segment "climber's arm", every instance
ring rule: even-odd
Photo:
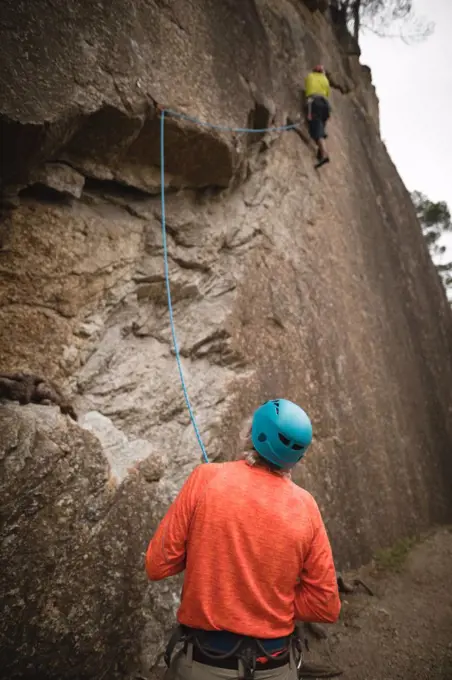
[[[335,568],[331,547],[321,515],[316,503],[312,497],[311,513],[313,530],[313,538],[304,562],[303,569],[300,575],[300,582],[296,589],[295,600],[295,619],[307,622],[320,622],[333,623],[338,619],[341,607]]]
[[[200,488],[199,479],[202,475],[201,471],[204,466],[198,466],[190,475],[182,487],[177,497],[171,505],[156,531],[148,546],[145,563],[146,571],[150,580],[155,581],[180,573],[185,569],[186,553],[186,546],[190,522],[195,508]]]

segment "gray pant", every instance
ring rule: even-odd
[[[240,677],[243,677],[243,667],[236,670],[214,667],[194,661],[192,660],[193,649],[193,645],[189,643],[186,655],[182,650],[175,654],[172,660],[170,668],[166,672],[163,680],[235,680]],[[291,648],[290,662],[283,666],[275,669],[256,671],[254,675],[255,680],[297,680],[297,672],[296,665],[292,649]]]

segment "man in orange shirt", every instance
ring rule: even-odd
[[[259,677],[264,670],[266,680],[296,680],[298,650],[294,632],[296,620],[308,622],[336,622],[340,612],[340,602],[331,547],[319,509],[313,497],[290,480],[290,469],[304,456],[312,438],[312,425],[307,415],[298,405],[283,399],[264,403],[254,412],[251,430],[251,445],[243,460],[214,464],[202,464],[194,469],[157,529],[146,553],[146,569],[149,579],[155,581],[186,571],[178,617],[179,626],[169,643],[165,659],[169,667],[169,677],[175,680],[205,680]],[[171,662],[172,651],[179,640],[185,644]]]

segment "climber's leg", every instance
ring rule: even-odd
[[[318,156],[319,156],[318,160],[322,160],[324,158],[328,156],[328,155],[325,142],[323,137],[319,139],[317,143],[318,145]]]
[[[310,136],[319,148],[319,141],[323,140],[324,132],[324,126],[322,121],[318,117],[314,116],[308,121],[308,128]]]
[[[323,122],[319,119],[314,119],[309,122],[309,127],[311,138],[316,142],[318,150],[317,151],[317,162],[323,164],[328,162],[329,158],[325,142],[325,137],[324,126]]]
[[[320,107],[319,115],[323,122],[323,137],[325,140],[328,136],[326,130],[327,123],[330,117],[331,112],[331,108],[329,102],[326,98],[322,98],[320,102],[319,101]]]
[[[325,114],[325,103],[322,97],[314,97],[310,103],[308,122],[308,127],[310,136],[316,143],[318,148],[317,155],[317,159],[319,163],[323,164],[329,160],[325,142],[325,123],[328,116],[328,110]]]

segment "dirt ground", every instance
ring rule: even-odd
[[[452,527],[436,529],[415,545],[400,545],[378,556],[373,564],[353,574],[347,574],[347,579],[360,576],[374,592],[373,598],[360,589],[354,594],[343,596],[343,605],[340,620],[337,624],[325,627],[328,633],[327,640],[317,641],[309,637],[310,651],[304,655],[306,659],[343,669],[342,680],[452,680]]]

